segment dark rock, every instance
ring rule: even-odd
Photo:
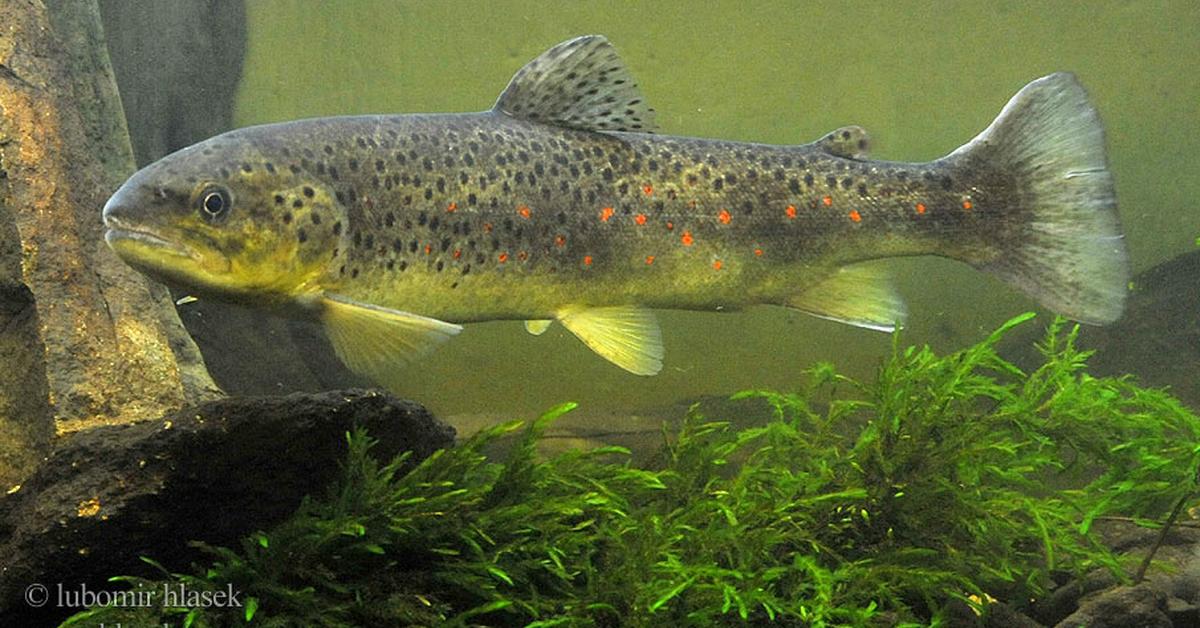
[[[417,404],[372,391],[350,390],[311,395],[299,394],[284,397],[234,398],[205,403],[153,421],[95,429],[66,436],[18,491],[0,499],[0,625],[41,625],[80,609],[56,608],[31,609],[22,598],[32,584],[98,591],[115,588],[105,580],[114,575],[154,575],[138,558],[147,555],[176,571],[186,571],[190,562],[201,557],[187,542],[194,540],[235,547],[240,538],[256,530],[267,529],[293,512],[304,495],[319,493],[336,478],[346,453],[345,432],[360,424],[379,442],[373,453],[385,460],[404,450],[413,450],[410,464],[453,444],[454,431]]]
[[[1136,275],[1123,317],[1114,324],[1103,326],[1081,326],[1078,341],[1079,347],[1097,352],[1089,361],[1089,373],[1099,376],[1135,375],[1144,387],[1169,387],[1171,394],[1194,410],[1200,409],[1200,380],[1195,375],[1200,366],[1200,291],[1197,287],[1197,278],[1200,274],[1200,251],[1191,251]],[[1025,324],[1007,336],[1002,344],[1002,354],[1024,369],[1040,364],[1040,357],[1032,344],[1045,333],[1046,317],[1038,317],[1044,322]]]
[[[1045,628],[1042,624],[1004,603],[997,602],[989,605],[984,616],[984,628]]]
[[[1162,592],[1146,584],[1134,586],[1123,586],[1105,591],[1083,600],[1078,610],[1056,625],[1056,628],[1172,628],[1172,622],[1167,613],[1167,598]]]
[[[1070,581],[1052,590],[1045,596],[1034,603],[1030,613],[1033,618],[1044,625],[1056,625],[1076,611],[1083,596],[1114,587],[1118,584],[1116,577],[1106,569],[1095,569],[1079,580]]]
[[[1200,607],[1175,597],[1169,597],[1167,600],[1167,607],[1166,612],[1173,625],[1177,627],[1188,626],[1200,626]]]

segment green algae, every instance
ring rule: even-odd
[[[953,599],[987,612],[987,595],[1020,607],[1043,594],[1055,579],[1103,567],[1125,580],[1141,558],[1117,556],[1101,543],[1093,523],[1106,516],[1134,517],[1151,525],[1181,500],[1192,504],[1200,453],[1200,419],[1162,391],[1141,388],[1128,378],[1095,378],[1085,372],[1088,353],[1075,348],[1076,328],[1054,321],[1039,346],[1043,364],[1026,373],[998,355],[996,345],[1007,331],[1033,316],[1015,317],[978,345],[940,357],[927,347],[902,346],[897,339],[874,384],[859,382],[823,363],[809,370],[806,386],[800,392],[746,391],[736,397],[767,405],[775,417],[761,426],[740,428],[695,406],[678,428],[666,429],[657,462],[636,468],[617,447],[540,458],[534,448],[548,424],[575,406],[562,404],[526,426],[518,421],[488,428],[454,449],[439,452],[403,475],[398,460],[385,464],[373,459],[368,435],[352,433],[342,480],[321,497],[309,499],[289,521],[248,538],[239,549],[209,548],[214,560],[191,574],[162,573],[157,579],[123,578],[132,586],[159,589],[171,583],[199,591],[237,590],[246,602],[241,608],[91,609],[66,624],[173,621],[195,626],[508,625],[735,625],[750,621],[809,626],[936,623]],[[499,454],[494,445],[509,435],[516,441]]]

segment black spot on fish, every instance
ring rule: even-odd
[[[275,194],[277,195],[274,195],[274,200],[275,204],[279,205],[283,204],[285,200],[283,196],[279,194]]]
[[[324,152],[328,155],[333,155],[334,151],[334,150],[331,145],[325,145],[323,148]]]
[[[791,178],[789,181],[789,190],[793,193],[799,193],[801,188],[799,182],[796,178]]]
[[[315,194],[314,189],[308,186],[304,186],[302,189],[304,196],[308,198],[313,198]]]
[[[432,188],[425,188],[424,195],[425,200],[429,200],[432,198],[433,194]]]
[[[942,189],[947,191],[951,189],[953,185],[953,181],[950,177],[946,176],[941,179],[941,185]]]
[[[321,217],[318,213],[314,212],[310,215],[310,217],[312,224],[317,225],[321,224]]]
[[[394,226],[395,222],[395,217],[393,212],[388,212],[385,216],[385,224],[388,228]]]
[[[865,197],[869,194],[865,183],[858,184],[857,190],[860,196]]]
[[[475,193],[468,193],[467,199],[468,205],[474,206],[477,202],[477,197]]]
[[[335,236],[340,234],[342,230],[342,225],[339,220],[338,222],[335,222],[332,228],[332,231]]]
[[[719,177],[713,180],[712,185],[714,190],[722,190],[724,186],[724,179]]]
[[[282,220],[284,224],[289,224],[293,221],[293,216],[291,212],[285,211],[282,215]]]
[[[295,199],[292,204],[293,209],[294,208],[299,208],[303,207],[303,201],[300,199]]]
[[[245,163],[241,164],[241,170],[246,173],[249,173],[253,171],[252,166],[248,163]]]
[[[351,277],[353,278],[357,278],[359,274],[359,270],[357,268],[353,268],[351,272]]]
[[[853,185],[853,179],[848,177],[841,180],[841,184],[844,189],[850,189]]]
[[[441,224],[439,217],[433,216],[429,221],[428,226],[431,231],[437,231]]]
[[[825,182],[828,187],[836,187],[837,183],[836,177],[832,175],[828,175]]]
[[[272,162],[265,162],[264,165],[265,169],[270,173],[273,174],[276,172],[276,168]]]
[[[298,230],[297,236],[300,243],[303,243],[307,241],[307,235],[305,230],[302,228]]]
[[[806,187],[812,188],[814,184],[814,177],[812,173],[806,173],[804,177],[804,183]]]

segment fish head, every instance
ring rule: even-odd
[[[172,154],[136,172],[110,197],[103,210],[107,243],[122,260],[150,277],[204,297],[238,302],[285,301],[316,290],[315,283],[339,248],[341,207],[333,192],[300,171],[272,163],[254,143],[225,134]]]

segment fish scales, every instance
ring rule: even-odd
[[[880,266],[859,263],[907,255],[939,255],[967,263],[1032,295],[1048,308],[1085,322],[1106,324],[1121,315],[1129,273],[1099,117],[1072,74],[1050,74],[1024,87],[981,134],[941,159],[920,163],[870,160],[867,132],[850,125],[806,145],[780,146],[654,134],[654,115],[614,50],[604,37],[586,36],[558,44],[519,70],[492,109],[482,113],[363,116],[303,120],[234,130],[170,155],[136,173],[110,199],[103,211],[109,244],[128,264],[204,298],[222,299],[322,321],[338,356],[356,371],[385,384],[396,380],[396,367],[460,332],[460,323],[521,318],[535,335],[557,320],[604,358],[635,374],[650,375],[662,369],[663,341],[651,308],[730,310],[756,304],[781,305],[864,327],[887,330],[903,321],[905,307]]]
[[[222,154],[232,172],[244,161],[252,169],[241,174],[251,181],[266,163],[299,170],[283,176],[283,188],[319,187],[333,190],[345,216],[302,228],[310,239],[316,231],[338,232],[338,256],[328,284],[354,299],[457,321],[553,316],[564,295],[583,305],[611,304],[615,292],[644,306],[701,309],[734,308],[753,303],[777,303],[800,292],[846,262],[891,255],[943,252],[941,242],[985,248],[990,206],[1005,203],[1009,181],[954,182],[952,163],[916,164],[856,161],[828,154],[818,147],[785,147],[644,134],[599,134],[529,123],[493,114],[437,116],[375,116],[297,122],[253,128],[232,134],[246,154]],[[280,225],[293,208],[286,204],[275,208]],[[963,211],[963,199],[971,199],[974,211]]]

